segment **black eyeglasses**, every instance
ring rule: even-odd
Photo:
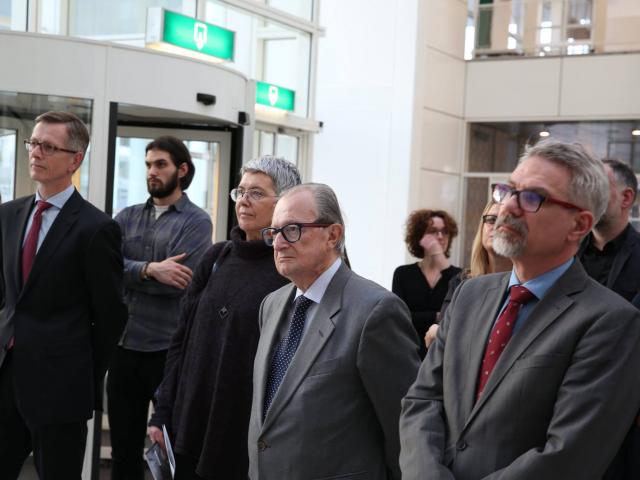
[[[58,147],[50,143],[46,142],[40,142],[36,140],[32,139],[30,140],[24,140],[24,144],[27,151],[30,153],[34,151],[36,147],[40,147],[42,154],[49,156],[54,154],[59,151],[70,153],[79,153],[76,151]]]
[[[482,220],[484,224],[494,225],[496,223],[497,219],[497,215],[496,215],[487,214],[482,216]]]
[[[505,202],[512,196],[516,196],[518,207],[524,211],[532,213],[536,213],[544,202],[553,203],[568,209],[575,209],[580,211],[585,210],[571,203],[553,198],[539,193],[532,190],[517,190],[506,184],[492,184],[492,198],[496,203],[501,204]]]
[[[275,238],[278,233],[281,233],[286,241],[290,243],[294,243],[300,240],[303,228],[325,228],[332,225],[331,224],[319,223],[291,223],[279,228],[269,227],[261,230],[262,237],[265,243],[269,246],[273,245]]]
[[[246,195],[251,201],[259,201],[265,198],[269,197],[274,198],[278,196],[268,195],[259,190],[252,189],[246,190],[242,188],[234,188],[230,193],[230,198],[235,202],[236,202]]]

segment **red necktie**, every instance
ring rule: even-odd
[[[485,350],[476,393],[476,400],[479,398],[486,385],[491,373],[512,335],[514,326],[521,307],[535,297],[527,288],[520,285],[515,285],[510,288],[508,304],[498,318],[494,326],[490,336]]]
[[[25,241],[22,252],[22,273],[23,285],[26,281],[33,265],[37,250],[39,233],[41,228],[43,211],[53,206],[52,204],[39,200],[37,203],[31,226]]]

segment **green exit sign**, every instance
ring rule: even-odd
[[[256,84],[256,103],[288,111],[294,111],[295,107],[295,91],[276,85],[258,81]]]
[[[227,61],[233,61],[234,57],[235,34],[233,31],[158,7],[150,7],[148,13],[146,39],[147,44],[156,44],[160,43],[172,45],[208,56]]]

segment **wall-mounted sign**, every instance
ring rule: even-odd
[[[168,44],[226,61],[233,61],[234,55],[235,34],[233,31],[158,7],[151,7],[148,11],[146,39],[147,44]]]
[[[295,107],[295,91],[271,84],[258,81],[256,84],[256,103],[258,104],[289,111],[294,111]]]

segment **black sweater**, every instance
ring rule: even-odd
[[[415,263],[398,267],[394,272],[392,286],[392,291],[406,303],[411,312],[413,324],[420,338],[420,354],[423,359],[426,354],[426,349],[423,339],[429,327],[437,321],[437,315],[440,310],[448,289],[449,281],[462,270],[458,267],[452,266],[442,270],[440,278],[433,289],[429,285],[418,264]]]
[[[261,302],[266,295],[289,282],[275,270],[272,249],[260,241],[245,242],[243,232],[236,227],[231,233],[230,250],[226,242],[216,243],[204,254],[183,302],[179,325],[169,349],[163,382],[157,392],[156,412],[150,421],[151,425],[159,426],[164,423],[168,426],[175,451],[197,461],[197,474],[206,479],[246,480],[248,467],[247,438],[252,396],[252,381],[253,363],[259,339],[258,315]]]

